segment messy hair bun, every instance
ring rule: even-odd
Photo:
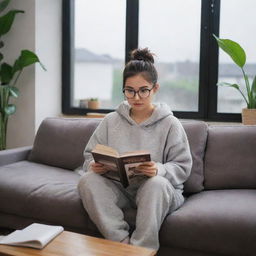
[[[127,79],[127,78],[132,77],[137,75],[141,75],[150,83],[154,85],[157,83],[158,77],[157,71],[154,65],[154,59],[153,54],[147,49],[149,48],[146,48],[142,49],[136,49],[130,52],[130,61],[127,63],[123,72],[123,86],[124,86]]]
[[[151,53],[148,48],[143,48],[145,49],[136,49],[132,51],[131,52],[130,57],[131,55],[131,60],[139,60],[151,62],[153,65],[154,61],[154,59],[153,55],[155,55]]]

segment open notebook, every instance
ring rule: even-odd
[[[42,224],[34,223],[23,229],[15,231],[4,237],[0,240],[0,244],[10,245],[21,246],[30,247],[34,248],[41,249],[47,245],[50,241],[58,235],[64,230],[62,226],[55,226]]]

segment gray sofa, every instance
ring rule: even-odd
[[[182,123],[186,131],[189,141],[193,158],[193,166],[191,175],[185,185],[185,192],[186,200],[183,206],[166,218],[160,231],[160,249],[158,255],[187,256],[239,255],[244,256],[251,256],[256,255],[256,126],[208,126],[205,122],[197,121],[186,121]],[[83,207],[76,188],[79,178],[79,167],[83,162],[83,150],[90,136],[99,123],[100,119],[74,119],[48,118],[43,121],[37,133],[33,147],[27,147],[8,150],[0,152],[0,227],[20,229],[34,222],[62,225],[68,230],[95,236],[100,236],[99,232],[88,216]],[[136,211],[124,209],[125,217],[132,227]]]

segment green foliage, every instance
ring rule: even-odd
[[[244,80],[245,82],[247,95],[246,95],[241,91],[240,86],[236,84],[232,84],[223,82],[217,83],[217,86],[225,86],[232,87],[239,91],[246,103],[248,109],[255,109],[256,107],[256,76],[255,76],[251,85],[250,84],[248,77],[244,69],[244,66],[246,62],[246,54],[243,48],[237,43],[231,40],[227,39],[221,39],[214,35],[213,35],[217,42],[219,47],[225,52],[229,55],[234,62],[241,70],[243,74]]]
[[[2,12],[8,5],[10,1],[11,0],[4,0],[0,2],[0,12]]]
[[[4,16],[0,17],[0,38],[3,34],[4,35],[9,32],[10,29],[12,25],[16,14],[19,13],[24,13],[24,11],[20,10],[12,10],[10,11],[6,14]]]
[[[8,84],[11,79],[12,79],[13,75],[12,66],[6,63],[3,63],[0,67],[0,74],[1,84]]]
[[[10,97],[15,97],[16,99],[19,95],[19,91],[16,84],[24,68],[33,64],[39,63],[44,70],[45,70],[37,55],[31,51],[27,50],[22,50],[19,57],[16,60],[13,65],[4,62],[4,56],[2,52],[0,52],[0,150],[6,148],[6,138],[7,124],[9,116],[16,112],[16,106],[13,104],[9,104]],[[5,14],[0,17],[0,49],[2,49],[5,45],[2,40],[2,36],[6,35],[10,30],[13,24],[16,14],[23,13],[25,12],[22,10],[10,10]],[[0,14],[7,7],[11,0],[0,0]]]
[[[46,70],[42,63],[40,61],[36,54],[28,50],[23,50],[22,49],[21,54],[17,60],[15,62],[13,67],[13,71],[14,75],[17,71],[21,71],[23,68],[33,64],[37,62],[39,63],[44,70]]]

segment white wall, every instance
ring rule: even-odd
[[[20,146],[32,145],[36,131],[42,119],[49,116],[58,116],[61,112],[61,0],[12,0],[9,9],[20,9],[25,11],[25,14],[17,14],[17,15],[11,30],[3,39],[6,44],[3,51],[6,61],[12,64],[17,57],[22,49],[28,49],[34,51],[39,57],[48,70],[45,73],[38,64],[25,68],[16,86],[20,89],[20,95],[18,99],[14,99],[13,102],[17,107],[16,113],[10,117],[8,126],[7,137],[7,148],[12,148]]]
[[[62,19],[61,21],[62,13],[62,0],[36,0],[36,52],[47,69],[46,73],[39,65],[36,65],[36,94],[35,107],[36,105],[35,128],[37,129],[44,118],[50,116],[58,116],[61,112],[61,46],[62,38],[61,29]]]

